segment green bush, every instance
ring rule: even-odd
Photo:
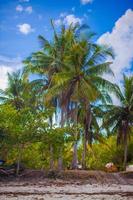
[[[87,160],[87,165],[89,169],[96,169],[103,170],[105,166],[108,162],[112,162],[117,166],[119,170],[121,170],[123,165],[123,154],[124,152],[123,147],[122,145],[118,146],[116,144],[116,138],[117,137],[113,136],[105,140],[104,143],[96,143],[92,145],[92,148],[90,148],[88,153]],[[132,163],[133,161],[133,137],[132,137],[129,143],[128,150],[128,163]]]

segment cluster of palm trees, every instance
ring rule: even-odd
[[[40,109],[53,108],[53,113],[49,118],[49,122],[52,130],[54,116],[59,115],[56,123],[62,130],[65,126],[75,127],[73,147],[72,169],[78,169],[78,158],[77,153],[78,145],[78,141],[82,142],[83,149],[82,156],[82,167],[86,170],[86,159],[88,147],[93,142],[99,139],[103,130],[104,134],[107,130],[113,133],[117,134],[117,143],[124,142],[124,167],[126,166],[127,158],[127,150],[128,140],[133,124],[133,76],[128,77],[124,76],[123,83],[123,87],[122,92],[116,84],[112,83],[104,78],[104,74],[109,74],[114,76],[111,67],[111,62],[106,61],[108,57],[113,57],[113,52],[109,47],[96,44],[93,40],[94,34],[89,30],[84,38],[85,29],[90,29],[85,25],[81,27],[71,25],[67,28],[63,25],[61,26],[60,31],[57,32],[52,21],[53,33],[53,40],[49,41],[40,35],[39,40],[41,44],[41,50],[34,53],[23,62],[25,66],[23,72],[15,73],[11,75],[9,73],[9,85],[5,91],[1,91],[1,99],[13,102],[18,110],[25,105],[32,106],[34,110]],[[120,105],[113,105],[110,95],[111,93],[115,94],[120,101]],[[59,169],[62,169],[62,147],[60,147],[58,163]],[[37,76],[36,80],[29,81],[28,76],[33,73]],[[54,150],[52,144],[50,146],[51,156]],[[79,135],[80,126],[82,130],[82,139]],[[51,159],[51,165],[53,165],[53,161]]]

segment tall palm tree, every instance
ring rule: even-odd
[[[131,131],[132,126],[133,128],[133,76],[127,77],[124,74],[123,79],[123,89],[120,90],[118,87],[118,91],[117,95],[119,99],[120,103],[120,105],[107,105],[106,108],[105,118],[103,126],[106,127],[110,127],[113,133],[117,133],[117,144],[119,144],[123,143],[124,145],[124,156],[123,165],[124,169],[125,169],[127,161],[128,145],[128,141]]]
[[[45,80],[45,83],[43,89],[45,94],[52,86],[52,78],[53,74],[60,72],[64,66],[64,59],[66,54],[69,50],[74,39],[74,34],[73,34],[76,27],[72,26],[70,26],[67,30],[64,25],[61,26],[61,30],[59,34],[57,34],[52,20],[51,22],[54,33],[53,41],[51,43],[42,36],[39,36],[39,40],[41,44],[42,50],[35,53],[33,53],[31,57],[24,61],[25,65],[26,65],[25,69],[26,71],[30,71],[32,73],[41,74]],[[61,100],[63,96],[63,92],[58,95],[59,96],[54,97],[54,96],[49,100],[48,98],[47,101],[47,106],[51,106],[55,107],[55,110],[61,110],[61,119],[60,126],[63,127],[64,119],[64,108],[62,104],[61,106]],[[59,168],[62,168],[62,159],[60,155],[59,162]],[[60,154],[61,156],[61,151]]]
[[[96,101],[97,99],[102,100],[104,97],[104,93],[108,91],[115,91],[115,85],[108,81],[101,76],[105,73],[113,74],[110,68],[110,62],[105,62],[105,58],[108,56],[112,56],[111,50],[105,47],[94,44],[93,45],[86,40],[77,40],[76,38],[74,44],[72,44],[68,54],[65,58],[64,63],[65,61],[65,67],[61,70],[63,71],[53,74],[52,79],[52,86],[48,92],[48,96],[54,96],[58,95],[63,91],[62,103],[68,107],[69,101],[76,103],[82,103],[85,112],[84,123],[84,157],[83,166],[85,169],[86,165],[85,161],[87,148],[88,141],[88,137],[91,121],[91,112],[90,103]]]
[[[88,38],[81,37],[80,30],[83,29],[76,26],[71,25],[66,29],[63,25],[61,28],[61,32],[57,34],[54,27],[52,22],[54,33],[54,38],[51,43],[41,36],[40,38],[43,45],[42,50],[38,52],[33,54],[27,63],[28,68],[32,72],[36,72],[40,74],[43,74],[46,80],[45,91],[45,102],[51,102],[57,98],[58,106],[61,110],[61,128],[64,124],[64,117],[66,120],[69,110],[71,102],[76,105],[82,103],[86,114],[84,120],[84,127],[85,131],[84,138],[84,159],[86,156],[86,151],[88,140],[88,132],[90,128],[91,120],[91,113],[90,102],[93,102],[97,100],[97,98],[102,99],[103,97],[103,87],[105,92],[105,88],[112,91],[113,91],[115,86],[101,76],[105,73],[113,74],[110,68],[110,62],[105,62],[105,58],[108,56],[112,56],[112,52],[110,49],[103,46],[100,46],[91,41],[93,35],[90,31]],[[84,162],[84,168],[85,166],[85,160]]]

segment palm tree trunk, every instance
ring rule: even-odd
[[[74,142],[73,151],[73,156],[72,165],[72,169],[77,169],[78,168],[78,164],[77,159],[78,161],[77,156],[77,141]]]
[[[91,121],[91,111],[90,104],[86,100],[86,98],[84,102],[86,117],[85,115],[84,126],[85,130],[84,131],[83,143],[83,147],[82,162],[82,168],[85,169],[86,169],[86,159],[87,149],[88,143],[89,133]]]
[[[123,167],[125,171],[126,169],[127,160],[128,146],[128,131],[127,133],[128,127],[128,121],[125,121],[124,124],[124,130],[123,128],[124,134],[124,156]]]
[[[72,169],[77,169],[78,167],[78,163],[77,148],[77,139],[78,131],[76,126],[76,128],[75,139],[73,149],[73,154],[72,165]],[[76,125],[77,127],[78,123],[78,106],[76,102],[75,104],[75,111],[74,122]]]
[[[124,143],[124,156],[123,167],[125,171],[126,169],[127,160],[128,148],[127,135],[126,135]]]
[[[87,145],[88,141],[87,143],[86,134],[84,130],[83,144],[83,148],[82,159],[82,168],[85,169],[86,169],[86,155],[87,149]]]

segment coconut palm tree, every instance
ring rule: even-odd
[[[103,125],[105,127],[110,127],[113,133],[117,133],[117,144],[124,144],[124,158],[123,165],[124,169],[125,169],[127,161],[128,143],[128,141],[131,131],[132,126],[133,128],[133,76],[127,77],[124,74],[123,79],[123,89],[119,89],[118,87],[118,91],[117,95],[119,99],[120,103],[120,105],[108,105],[106,106],[106,110],[105,117]]]
[[[61,30],[59,34],[57,34],[52,20],[51,22],[54,33],[53,40],[51,43],[42,36],[39,36],[39,40],[41,44],[42,50],[32,54],[32,56],[24,61],[26,68],[25,66],[25,71],[28,71],[32,73],[41,74],[45,80],[43,90],[45,94],[52,86],[52,77],[54,73],[57,73],[61,71],[64,66],[64,59],[66,54],[69,50],[74,39],[74,31],[76,28],[76,26],[70,26],[67,30],[64,25],[61,26]],[[63,95],[63,92],[59,94],[59,95],[55,97],[53,96],[50,100],[45,98],[45,102],[46,106],[51,106],[55,108],[55,111],[60,109],[61,111],[61,119],[60,126],[63,127],[64,119],[64,108],[61,104],[61,100]],[[61,156],[59,156],[59,167],[61,170],[62,166],[62,160]],[[60,155],[63,154],[60,151]],[[41,78],[40,81],[41,83]]]
[[[49,90],[47,94],[49,98],[58,95],[63,92],[62,104],[69,108],[69,102],[77,103],[82,103],[85,112],[84,123],[84,131],[85,129],[84,136],[84,162],[83,166],[85,169],[86,165],[85,162],[87,146],[88,142],[88,137],[91,121],[91,112],[90,103],[96,101],[97,99],[102,100],[104,97],[104,93],[108,91],[115,91],[115,85],[104,79],[102,76],[105,73],[113,74],[110,68],[110,62],[105,62],[106,56],[111,56],[112,52],[108,48],[101,46],[95,44],[93,45],[86,40],[79,40],[75,39],[75,43],[72,45],[68,55],[67,54],[64,61],[65,65],[61,72],[55,73],[52,77],[52,86]]]
[[[105,93],[105,89],[113,91],[115,86],[101,76],[105,73],[113,74],[110,68],[110,62],[105,62],[106,56],[113,56],[112,51],[104,46],[100,46],[91,41],[91,39],[94,34],[90,32],[89,37],[85,38],[79,32],[83,29],[76,26],[71,25],[66,29],[63,25],[61,28],[61,33],[57,34],[54,27],[52,22],[54,33],[54,38],[51,43],[41,36],[41,43],[43,46],[42,50],[38,52],[33,54],[31,58],[28,60],[27,65],[31,72],[36,72],[44,75],[47,83],[44,88],[45,88],[45,102],[52,102],[54,98],[58,101],[58,106],[61,110],[61,128],[64,124],[65,119],[67,119],[67,112],[68,114],[71,102],[76,105],[82,103],[84,109],[86,114],[84,120],[85,139],[84,142],[84,159],[86,156],[86,151],[88,140],[88,132],[90,127],[91,121],[91,112],[90,103],[96,101],[97,98],[102,99]]]

